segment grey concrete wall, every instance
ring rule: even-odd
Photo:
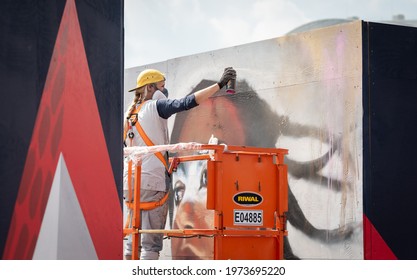
[[[165,73],[167,78],[166,85],[169,91],[169,98],[180,98],[200,88],[218,81],[225,67],[232,66],[237,70],[237,93],[229,96],[223,91],[195,109],[178,114],[169,119],[169,126],[172,143],[194,141],[206,144],[212,134],[227,144],[290,149],[286,161],[289,173],[289,188],[288,237],[285,248],[286,258],[319,259],[363,259],[362,196],[362,35],[362,22],[358,21],[316,30],[219,50],[177,58],[149,65],[145,65],[125,70],[125,108],[133,98],[126,90],[134,86],[138,73],[145,68],[155,68]],[[200,175],[205,166],[197,163],[186,165],[173,176],[173,188],[176,193],[180,182],[182,199],[172,201],[172,221],[168,221],[167,228],[188,226],[198,228],[212,224],[212,213],[204,212],[205,190],[201,186]],[[162,258],[212,258],[212,240],[208,238],[197,240],[166,240]]]

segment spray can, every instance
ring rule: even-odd
[[[231,79],[231,81],[230,79],[226,85],[226,92],[230,94],[234,94],[235,93],[236,79]]]

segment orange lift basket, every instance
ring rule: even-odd
[[[132,234],[132,246],[133,250],[132,259],[139,259],[138,251],[141,233],[162,233],[168,237],[180,237],[204,235],[210,234],[214,236],[214,259],[233,259],[237,260],[254,259],[260,259],[275,260],[284,258],[284,236],[288,234],[286,227],[286,213],[288,209],[288,194],[287,167],[284,163],[284,157],[289,151],[285,149],[201,144],[193,146],[192,150],[211,151],[210,153],[188,156],[170,158],[169,172],[176,170],[176,166],[182,162],[198,160],[207,160],[207,209],[214,210],[214,228],[210,229],[140,230],[140,212],[143,208],[139,202],[140,192],[140,163],[135,166],[135,179],[133,189],[133,203],[128,205],[133,211],[131,224],[126,223],[123,235]],[[170,145],[164,145],[159,147],[168,149]]]

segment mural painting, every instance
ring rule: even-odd
[[[288,165],[289,205],[287,229],[289,233],[285,241],[285,258],[290,259],[363,259],[362,196],[362,100],[361,21],[326,28],[180,58],[125,70],[125,88],[135,83],[136,75],[145,68],[155,68],[165,73],[167,78],[166,85],[169,91],[169,98],[179,98],[215,82],[220,78],[216,76],[224,67],[233,66],[237,71],[237,94],[227,94],[223,89],[207,102],[193,110],[180,113],[168,120],[172,143],[185,142],[207,143],[213,134],[222,144],[284,148],[290,150],[284,162]],[[205,209],[206,184],[207,180],[205,162],[182,163],[173,177],[169,216],[166,228],[211,228],[213,223],[213,213]],[[211,259],[213,255],[213,239],[210,235],[191,238],[171,238],[165,240],[161,258],[171,259]],[[132,97],[125,93],[125,108]]]

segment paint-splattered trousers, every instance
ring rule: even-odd
[[[141,229],[164,229],[165,227],[168,209],[168,204],[166,201],[163,205],[151,210],[145,211],[146,210],[141,211]],[[152,233],[148,234],[141,234],[141,245],[142,249],[140,259],[159,259],[159,253],[162,249],[163,245],[163,234],[157,234]],[[154,201],[158,201],[163,198],[166,193],[165,192],[157,191],[141,190],[141,201],[144,202]],[[124,255],[127,256],[132,256],[132,246],[131,235],[129,235],[127,240],[125,244]]]

